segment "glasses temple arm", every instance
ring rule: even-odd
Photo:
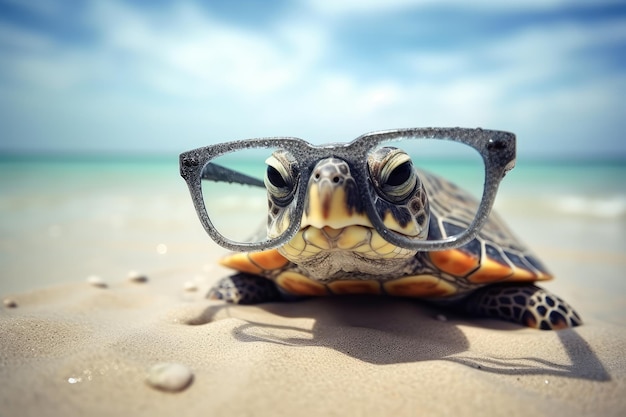
[[[263,181],[231,169],[210,162],[204,166],[200,177],[205,180],[209,180],[221,182],[235,183],[260,187],[265,188],[265,185]]]

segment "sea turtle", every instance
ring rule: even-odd
[[[395,246],[380,236],[359,203],[359,194],[348,163],[341,159],[330,157],[318,161],[310,176],[300,230],[288,243],[278,248],[255,252],[232,253],[221,260],[221,264],[238,272],[219,281],[209,292],[209,297],[243,305],[313,296],[353,294],[377,294],[421,298],[433,303],[447,305],[465,313],[502,319],[541,329],[559,329],[582,324],[579,315],[563,300],[533,283],[553,278],[540,261],[516,238],[494,212],[474,240],[456,249],[433,251],[417,251]],[[410,236],[427,231],[426,239],[439,239],[469,226],[478,203],[469,193],[441,177],[416,168],[407,154],[396,147],[382,147],[368,156],[369,175],[386,204],[375,204],[386,211],[380,215],[388,228]],[[267,229],[270,236],[280,235],[285,226],[285,208],[277,203],[287,183],[293,183],[289,159],[280,149],[269,158],[265,183],[268,194],[269,214]]]

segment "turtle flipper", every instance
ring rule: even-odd
[[[544,289],[533,285],[490,285],[476,291],[464,301],[464,306],[467,311],[475,315],[500,319],[513,322],[534,328],[545,330],[554,330],[577,326],[583,323],[581,318],[570,305],[558,297]]]
[[[237,273],[222,279],[213,287],[209,291],[206,298],[222,300],[236,304],[254,304],[266,302],[277,301],[282,298],[280,293],[273,281],[259,276],[243,273]]]

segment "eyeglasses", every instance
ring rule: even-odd
[[[211,238],[225,248],[238,251],[253,251],[278,247],[288,242],[305,226],[314,226],[332,235],[334,229],[342,227],[348,215],[365,229],[375,231],[383,239],[398,247],[421,251],[452,249],[470,242],[483,227],[492,208],[500,181],[515,164],[515,134],[493,130],[454,128],[412,128],[367,133],[350,142],[316,146],[294,137],[260,138],[222,143],[185,152],[180,155],[180,171],[188,186],[199,219]],[[421,168],[439,168],[439,173],[434,175]],[[337,220],[335,209],[341,211],[342,218]],[[448,181],[447,176],[456,176],[454,182]],[[465,189],[477,188],[473,194]]]

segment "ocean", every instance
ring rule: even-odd
[[[226,252],[211,241],[198,221],[185,182],[179,175],[177,154],[170,157],[6,157],[0,159],[0,294],[20,292],[64,282],[84,280],[88,276],[96,275],[111,280],[122,279],[132,270],[163,276],[172,271],[195,270],[200,274],[207,270],[208,253]],[[607,297],[603,307],[589,306],[596,316],[626,324],[626,282],[624,278],[626,267],[626,161],[518,161],[517,167],[502,180],[495,207],[521,239],[527,242],[553,271],[559,280],[569,280],[578,296]],[[444,172],[456,169],[448,161],[432,161],[431,166]]]

